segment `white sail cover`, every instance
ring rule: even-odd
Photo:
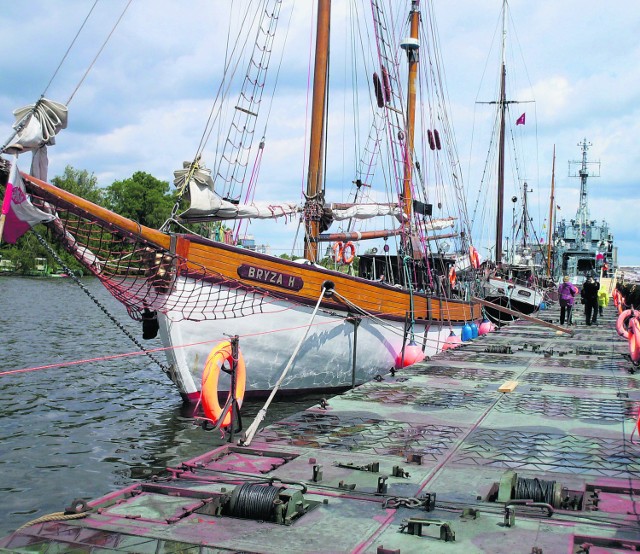
[[[366,204],[354,204],[348,207],[343,208],[339,208],[333,205],[328,206],[330,212],[333,220],[340,221],[348,219],[366,219],[383,216],[393,216],[401,222],[408,219],[398,204]]]
[[[13,113],[16,119],[13,127],[17,132],[14,139],[5,151],[12,154],[19,154],[26,151],[34,151],[43,146],[55,144],[55,135],[61,130],[67,127],[68,110],[65,105],[42,97],[38,102],[15,110]]]
[[[296,202],[256,202],[249,204],[236,204],[223,199],[214,192],[214,185],[210,170],[201,165],[194,171],[189,180],[187,195],[190,200],[190,207],[180,215],[181,219],[194,221],[199,220],[216,221],[247,218],[262,219],[270,219],[285,216],[293,216],[302,209]],[[191,162],[183,162],[183,169],[174,172],[174,184],[179,188],[183,187],[190,174]]]

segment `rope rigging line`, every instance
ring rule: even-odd
[[[30,229],[40,243],[55,260],[92,301],[96,304],[115,325],[143,352],[169,376],[170,368],[163,364],[152,355],[109,311],[87,288],[64,262],[47,242],[35,229]]]
[[[327,287],[323,284],[322,289],[308,324],[304,333],[293,352],[287,364],[278,380],[274,386],[267,400],[256,416],[254,420],[247,430],[244,437],[241,441],[242,446],[248,446],[256,433],[260,424],[265,418],[267,410],[279,388],[294,362],[302,345],[306,338],[312,325],[324,296],[327,291]]]

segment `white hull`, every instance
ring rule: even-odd
[[[247,370],[247,394],[270,392],[277,381],[309,323],[314,308],[285,300],[278,300],[262,306],[262,313],[252,313],[245,296],[243,311],[248,314],[231,319],[211,320],[183,320],[178,313],[159,314],[160,332],[169,363],[173,366],[181,394],[192,400],[198,398],[204,364],[209,352],[220,342],[234,335],[239,335],[239,347],[244,357]],[[321,307],[292,367],[280,388],[285,391],[321,390],[352,385],[353,370],[354,324],[346,320],[349,314],[334,309],[325,311]],[[375,320],[365,317],[358,326],[355,381],[359,384],[386,373],[394,366],[402,348],[404,322]],[[190,293],[190,298],[209,298],[210,305],[215,305],[216,296],[232,304],[235,291],[220,286],[187,279],[179,279],[172,294]],[[427,330],[424,354],[430,357],[440,351],[452,328],[448,324],[434,325]],[[414,334],[417,344],[422,345],[425,332],[425,324],[415,326]],[[196,318],[198,312],[213,310],[204,304],[193,311],[192,317]],[[221,377],[221,388],[229,387]],[[199,288],[211,289],[199,295]],[[460,324],[455,332],[460,337]]]
[[[503,297],[514,303],[519,303],[525,306],[529,306],[532,312],[537,310],[544,299],[544,293],[540,289],[506,281],[498,278],[489,278],[486,293],[487,297]]]

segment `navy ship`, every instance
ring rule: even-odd
[[[603,220],[599,222],[591,217],[588,205],[588,178],[600,176],[600,162],[587,161],[587,153],[591,144],[585,139],[577,145],[581,147],[582,160],[569,162],[569,176],[580,178],[579,203],[575,218],[568,220],[562,219],[556,222],[554,235],[553,276],[555,281],[559,283],[564,275],[568,275],[574,284],[581,285],[589,274],[601,280],[614,277],[617,266],[617,249],[614,245],[613,235],[607,222]]]

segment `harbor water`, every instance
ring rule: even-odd
[[[32,519],[54,512],[63,511],[75,498],[92,499],[162,471],[166,467],[210,450],[223,442],[219,432],[206,432],[198,426],[173,385],[148,356],[140,355],[104,359],[110,356],[139,351],[130,340],[70,278],[46,279],[0,277],[0,297],[2,333],[0,366],[0,536],[4,536]],[[141,325],[128,317],[125,308],[114,300],[96,279],[86,277],[83,282],[94,296],[137,338],[149,349],[162,347],[159,339],[142,341]],[[265,424],[302,410],[318,402],[321,394],[273,403]],[[264,401],[245,402],[242,417],[246,429]],[[93,360],[76,364],[54,365],[82,360]],[[154,355],[165,363],[163,352]],[[15,370],[42,368],[23,372]]]

